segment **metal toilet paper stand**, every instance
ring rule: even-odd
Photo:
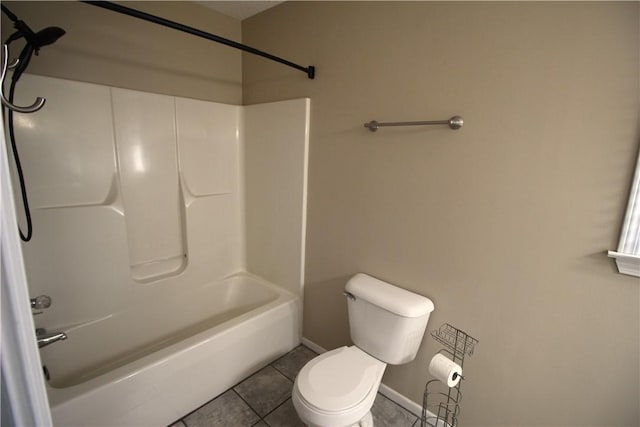
[[[458,416],[460,412],[460,404],[462,396],[460,389],[464,379],[464,370],[460,380],[454,387],[448,387],[437,379],[431,380],[426,383],[423,399],[421,422],[421,427],[456,427]],[[440,328],[431,332],[431,336],[445,346],[439,352],[447,355],[451,360],[463,368],[465,356],[472,356],[478,340],[461,330],[445,322]]]

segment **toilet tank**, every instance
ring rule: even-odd
[[[346,294],[348,298],[348,309],[351,338],[356,346],[376,358],[390,364],[402,364],[412,361],[415,357],[422,341],[430,314],[435,309],[431,300],[425,297],[400,288],[363,273],[358,273],[349,280],[346,286]]]

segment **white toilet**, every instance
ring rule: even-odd
[[[301,370],[296,378],[292,394],[292,401],[301,420],[311,427],[348,427],[352,426],[371,427],[373,423],[370,411],[387,364],[404,364],[414,359],[421,343],[430,314],[435,307],[430,299],[405,290],[367,275],[360,273],[350,279],[346,286],[351,337],[355,345],[350,347],[343,347],[321,354],[307,363]]]

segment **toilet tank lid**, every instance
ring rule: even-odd
[[[383,281],[363,273],[358,273],[349,280],[346,285],[346,290],[357,298],[361,298],[370,303],[391,312],[404,317],[420,317],[431,313],[434,309],[434,303],[428,298],[395,286]]]

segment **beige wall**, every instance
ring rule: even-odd
[[[605,251],[616,247],[639,141],[639,3],[581,3],[289,2],[242,22],[243,41],[294,61],[317,66],[317,80],[307,80],[303,73],[245,56],[243,74],[244,103],[311,97],[310,174],[304,335],[327,349],[349,342],[342,288],[350,275],[363,271],[433,298],[436,307],[429,329],[449,321],[480,339],[476,354],[467,361],[461,426],[567,425],[639,425],[639,280],[618,274]],[[429,360],[440,346],[428,337],[414,363],[388,369],[384,383],[420,403]],[[392,121],[443,119],[458,113],[466,119],[464,129],[455,132],[444,128],[383,129],[372,134],[361,125],[372,119]]]
[[[39,56],[33,58],[28,71],[30,73],[171,95],[235,104],[240,104],[242,99],[240,51],[213,42],[101,8],[72,1],[22,2],[2,1],[6,6],[35,31],[50,26],[62,27],[67,33],[54,44],[43,48]],[[241,41],[241,28],[240,21],[199,5],[188,2],[152,2],[120,2],[126,6],[165,18],[237,41]],[[13,31],[12,23],[2,13],[2,41]],[[16,42],[12,52],[12,58],[17,56],[22,46]]]

